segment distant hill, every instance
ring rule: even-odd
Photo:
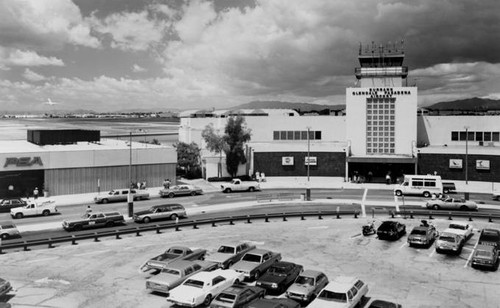
[[[330,110],[340,110],[345,109],[345,104],[335,105],[327,105],[304,103],[299,103],[276,101],[253,101],[248,103],[243,104],[230,108],[233,109],[291,109],[300,110],[300,112],[304,112],[319,111],[327,109]]]
[[[444,102],[440,102],[426,107],[424,108],[431,110],[445,110],[468,111],[481,111],[496,110],[500,110],[500,100],[484,99],[475,97],[473,98]]]

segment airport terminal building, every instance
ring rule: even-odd
[[[353,71],[358,85],[346,89],[346,109],[344,113],[327,116],[311,115],[299,115],[295,110],[243,110],[191,111],[180,114],[179,141],[197,143],[203,150],[203,166],[205,178],[217,176],[218,155],[206,150],[201,134],[206,125],[213,124],[216,130],[223,133],[228,117],[242,115],[251,131],[251,140],[247,145],[247,164],[240,167],[240,174],[252,174],[256,172],[264,172],[266,176],[322,176],[343,177],[348,181],[359,175],[363,180],[381,182],[389,174],[394,183],[404,174],[440,174],[445,179],[500,182],[500,158],[500,116],[491,114],[464,116],[435,116],[420,112],[417,106],[418,89],[407,85],[408,68],[403,65],[405,54],[401,45],[380,46],[372,44],[359,49],[359,66]]]
[[[30,196],[37,187],[42,195],[44,190],[50,195],[76,194],[110,190],[129,187],[129,169],[131,173],[131,178],[134,183],[145,182],[151,187],[160,187],[165,178],[175,179],[175,173],[177,161],[176,149],[171,146],[159,145],[113,139],[101,139],[99,131],[85,130],[28,130],[28,140],[0,141],[0,196]]]

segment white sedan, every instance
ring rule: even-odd
[[[447,198],[445,199],[434,199],[427,201],[426,206],[429,209],[439,210],[442,209],[457,210],[472,211],[476,211],[478,208],[477,204],[473,201],[463,199],[459,198]]]
[[[168,301],[181,306],[195,307],[201,305],[207,306],[211,303],[212,299],[225,289],[234,284],[244,280],[244,275],[233,270],[226,270],[219,269],[209,272],[200,272],[192,276],[186,280],[180,285],[172,290],[168,299]]]

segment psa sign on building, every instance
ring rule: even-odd
[[[4,168],[13,167],[30,167],[35,165],[42,166],[43,166],[43,163],[41,157],[37,156],[33,157],[7,157],[5,160],[4,164]]]

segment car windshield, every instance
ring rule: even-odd
[[[418,230],[413,230],[412,229],[411,234],[420,235],[426,235],[426,231],[425,230],[417,229]]]
[[[454,243],[455,242],[455,238],[451,236],[442,236],[438,239],[442,241]]]
[[[296,281],[297,284],[307,285],[311,285],[311,287],[314,283],[314,279],[310,277],[299,276]]]
[[[477,250],[475,254],[477,257],[481,257],[488,258],[492,257],[492,253],[489,251],[481,250]]]
[[[234,254],[235,253],[235,249],[234,247],[226,246],[221,246],[218,250],[217,252],[222,253]]]
[[[250,254],[246,254],[242,259],[243,261],[254,262],[260,263],[261,257],[260,255]]]
[[[217,301],[229,303],[234,303],[236,299],[236,295],[232,294],[224,293],[220,293],[216,298]]]
[[[499,238],[497,234],[492,233],[488,233],[482,232],[484,233],[480,235],[481,241],[491,242],[495,242],[499,241]]]
[[[274,266],[269,269],[269,273],[271,273],[277,275],[282,276],[286,275],[287,271],[287,268],[281,267],[274,267]]]
[[[456,224],[450,224],[449,227],[455,229],[465,230],[466,228],[465,226]]]
[[[165,268],[160,272],[176,276],[179,276],[180,278],[181,274],[180,271],[173,269]]]
[[[329,301],[343,302],[347,302],[347,297],[345,293],[339,293],[326,290],[324,290],[319,294],[318,298],[321,299]]]
[[[190,286],[198,288],[203,288],[204,284],[204,282],[199,280],[189,279],[182,283],[187,286]]]

